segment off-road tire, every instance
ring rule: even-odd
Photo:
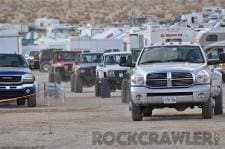
[[[219,115],[223,114],[223,92],[221,88],[221,91],[219,95],[215,97],[215,102],[214,113],[215,115]]]
[[[76,76],[74,79],[74,92],[78,93],[82,93],[83,91],[83,82],[81,78],[82,77]]]
[[[50,64],[49,62],[42,62],[40,65],[40,72],[48,72],[49,70],[45,70],[46,65],[48,65],[50,70]]]
[[[212,118],[214,114],[214,110],[213,105],[211,99],[207,99],[209,100],[205,102],[202,104],[202,117],[205,119],[211,119]]]
[[[144,108],[146,109],[143,109],[143,116],[148,117],[152,116],[152,109],[148,108]]]
[[[130,87],[129,84],[129,80],[126,78],[122,80],[121,87],[121,102],[124,103],[128,103],[129,101],[129,97],[130,99],[129,94]]]
[[[110,98],[110,91],[111,93],[110,88],[110,84],[108,80],[109,79],[104,78],[102,79],[101,80],[101,97],[104,98]]]
[[[73,74],[72,73],[70,82],[71,84],[71,92],[72,92],[76,91],[74,89],[74,85],[75,75]]]
[[[132,120],[135,121],[142,121],[143,117],[143,114],[140,106],[136,105],[132,100],[131,102],[131,110]]]
[[[95,95],[96,97],[100,97],[101,95],[101,83],[99,78],[96,78],[95,83]]]
[[[25,99],[17,99],[17,101],[16,101],[18,106],[20,106],[25,105],[26,101]]]
[[[36,95],[33,95],[29,97],[27,101],[27,106],[30,107],[36,107]]]

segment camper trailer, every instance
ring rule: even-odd
[[[192,30],[191,28],[181,27],[176,27],[172,28],[161,28],[155,29],[148,31],[145,33],[144,34],[145,41],[145,45],[149,45],[157,43],[177,42],[188,42],[192,41],[195,36],[196,36],[197,32],[197,31]]]
[[[212,44],[216,42],[223,41],[225,40],[225,32],[224,28],[215,28],[211,30],[208,30],[200,31],[197,35],[195,39],[195,41],[199,43],[202,47],[203,48],[208,47],[206,46]]]

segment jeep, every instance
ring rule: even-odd
[[[83,86],[90,87],[95,85],[96,75],[96,66],[101,63],[102,55],[104,54],[100,53],[83,53],[79,55],[75,65],[74,66],[73,71],[74,69],[74,73],[71,76],[71,91],[73,92],[82,93],[83,91]]]
[[[122,82],[128,78],[128,71],[131,69],[128,67],[121,67],[119,64],[122,58],[128,60],[131,56],[131,54],[126,52],[113,52],[111,53],[104,53],[103,56],[101,64],[96,67],[96,74],[95,93],[96,97],[100,96],[103,98],[109,98],[110,96],[111,91],[115,91],[117,89],[121,90],[121,88]]]
[[[63,81],[65,82],[70,81],[71,75],[73,72],[72,67],[73,69],[74,62],[76,61],[77,57],[80,52],[78,51],[54,51],[53,54],[53,58],[51,62],[50,70],[49,71],[49,82],[56,82],[60,84],[62,80]]]
[[[212,118],[214,115],[223,114],[223,104],[222,81],[222,76],[220,72],[213,68],[209,67],[209,65],[213,65],[221,63],[224,63],[225,57],[224,53],[220,54],[220,60],[207,60],[206,55],[200,45],[193,43],[168,43],[166,44],[157,44],[143,49],[136,63],[136,64],[121,62],[119,65],[129,67],[135,67],[135,71],[131,77],[131,86],[130,90],[131,94],[130,107],[133,121],[141,121],[145,115],[147,117],[152,116],[153,109],[169,107],[167,108],[174,108],[178,111],[184,111],[187,107],[193,108],[196,106],[202,109],[202,118]]]

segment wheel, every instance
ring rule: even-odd
[[[59,72],[55,72],[54,75],[54,82],[55,82],[59,84],[61,84],[61,76]]]
[[[26,101],[25,99],[18,99],[17,101],[17,105],[21,106],[19,105],[25,105]]]
[[[219,95],[220,96],[215,97],[215,104],[214,113],[215,115],[219,115],[223,114],[223,92],[221,88],[221,91]]]
[[[72,73],[70,82],[71,84],[71,92],[74,92],[74,81],[75,75],[73,74]]]
[[[98,78],[96,78],[95,83],[95,95],[96,97],[100,97],[101,95],[101,86],[100,79]]]
[[[42,62],[40,65],[40,71],[43,72],[48,72],[50,68],[50,63],[48,62]]]
[[[225,81],[225,74],[223,72],[222,74],[222,79],[224,83]]]
[[[49,78],[48,79],[50,83],[53,83],[54,81],[54,73],[53,72],[49,72]]]
[[[141,107],[137,105],[132,101],[131,102],[131,108],[132,120],[135,121],[142,121],[143,117]]]
[[[152,116],[152,109],[149,108],[145,108],[143,111],[143,116],[148,117]]]
[[[29,108],[30,107],[36,107],[36,95],[31,96],[29,97],[27,103]]]
[[[205,119],[211,119],[213,117],[214,111],[213,105],[211,99],[210,97],[210,99],[202,104],[202,117]]]
[[[83,84],[82,79],[78,76],[77,75],[74,79],[74,91],[77,93],[82,93],[83,91]]]
[[[110,84],[108,80],[109,79],[104,79],[106,78],[102,79],[101,80],[101,97],[104,98],[110,98]]]
[[[129,96],[130,86],[129,85],[129,81],[126,77],[125,80],[124,78],[121,84],[121,99],[122,103],[128,103],[130,97]]]

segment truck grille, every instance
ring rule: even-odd
[[[152,73],[147,75],[147,86],[151,87],[152,88],[161,88],[178,87],[188,87],[192,85],[193,83],[193,77],[191,73],[181,72],[170,72],[166,73]]]
[[[16,83],[21,82],[21,76],[0,76],[0,83],[10,83],[15,82]]]

